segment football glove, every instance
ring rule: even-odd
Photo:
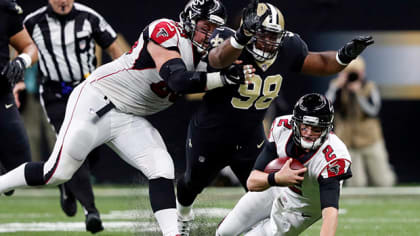
[[[11,85],[13,87],[18,81],[23,80],[23,78],[24,72],[26,67],[24,59],[21,57],[17,57],[11,61],[5,66],[4,67],[1,73],[1,76],[6,77]]]
[[[232,64],[232,65],[222,70],[221,71],[220,73],[222,82],[224,86],[230,85],[241,84],[245,84],[245,76],[244,72],[243,65],[239,64]]]
[[[235,34],[235,38],[238,43],[243,46],[247,44],[251,39],[253,35],[255,35],[260,25],[260,18],[257,14],[258,0],[253,0],[247,7],[243,9],[242,16],[242,24],[236,32]]]
[[[347,43],[340,49],[339,50],[337,55],[340,62],[347,64],[349,63],[359,55],[361,54],[366,47],[374,43],[372,36],[359,36]]]
[[[6,1],[0,1],[0,8],[3,8],[11,12],[15,13],[19,15],[23,13],[22,9],[16,2],[16,0],[8,0]]]

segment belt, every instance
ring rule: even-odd
[[[99,118],[101,117],[114,108],[115,108],[115,106],[110,100],[107,104],[97,111],[96,112],[96,113]],[[107,100],[109,99],[105,96],[104,99]]]
[[[49,80],[42,83],[44,90],[45,91],[46,91],[63,94],[63,95],[67,95],[71,93],[71,91],[82,81],[68,82],[61,82]]]

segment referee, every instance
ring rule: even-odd
[[[117,34],[101,15],[87,6],[77,3],[72,0],[49,0],[47,5],[29,14],[24,20],[24,24],[38,48],[39,52],[39,63],[40,73],[42,77],[40,89],[41,101],[50,122],[58,133],[64,119],[66,104],[72,90],[95,69],[97,62],[95,55],[95,42],[105,49],[112,59],[118,58],[123,52],[116,42]],[[59,186],[62,210],[69,216],[75,216],[77,209],[76,198],[84,208],[86,216],[86,230],[94,233],[104,230],[95,204],[88,165],[86,161],[81,168],[76,172],[70,181]],[[98,151],[93,150],[90,155],[97,155]]]
[[[0,164],[8,171],[13,169],[19,166],[23,163],[31,161],[30,149],[27,135],[12,93],[12,88],[15,83],[23,79],[24,70],[37,60],[37,50],[36,46],[29,36],[27,32],[23,27],[22,22],[22,9],[12,0],[0,0],[0,94]],[[10,62],[9,44],[20,54]],[[12,194],[13,190],[6,193],[6,195]]]

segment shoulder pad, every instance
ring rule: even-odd
[[[161,44],[176,36],[176,27],[177,27],[175,22],[170,20],[165,19],[163,20],[159,20],[151,24],[152,28],[150,30],[150,38],[155,42],[159,44]]]

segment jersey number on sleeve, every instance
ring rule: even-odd
[[[331,146],[329,145],[327,146],[323,149],[323,151],[325,158],[328,162],[336,158],[336,156],[337,155],[333,154],[333,150]]]
[[[244,98],[240,98],[234,97],[231,101],[232,106],[238,109],[248,109],[254,106],[258,110],[267,109],[271,103],[278,95],[283,79],[281,75],[275,75],[269,76],[264,80],[258,75],[253,76],[255,77],[250,78],[251,84],[244,84],[240,85],[238,92]]]

